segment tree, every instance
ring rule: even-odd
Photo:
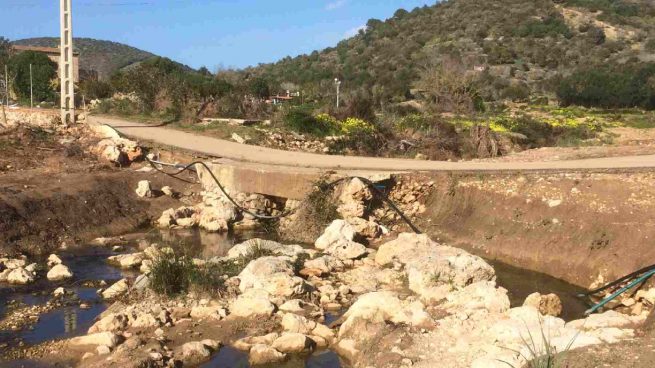
[[[416,87],[427,101],[430,108],[436,111],[451,111],[461,113],[473,111],[480,108],[481,104],[481,98],[475,85],[474,75],[468,72],[462,63],[452,58],[445,58],[435,65],[426,67],[421,74]]]
[[[4,65],[6,65],[9,59],[10,52],[11,48],[11,45],[8,39],[5,38],[0,36],[0,67],[2,67],[2,71],[0,71],[0,73],[4,73]]]
[[[57,76],[57,64],[48,58],[48,56],[42,53],[30,51],[25,51],[12,56],[9,61],[9,68],[14,80],[14,90],[20,98],[30,98],[30,65],[32,65],[33,96],[36,101],[41,101],[52,100],[55,96],[52,82]]]
[[[249,89],[252,94],[257,97],[262,98],[266,98],[270,96],[270,90],[268,84],[265,79],[260,77],[257,77],[250,81],[249,85]]]

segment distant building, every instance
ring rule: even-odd
[[[53,61],[59,66],[60,58],[60,49],[58,48],[27,46],[13,45],[11,50],[15,53],[19,53],[27,51],[31,51],[43,53],[45,54]],[[74,82],[78,83],[80,79],[79,62],[79,52],[74,52],[73,59],[73,72]],[[58,74],[60,70],[58,66]]]
[[[277,105],[290,102],[294,100],[295,98],[300,97],[300,92],[296,92],[292,93],[290,91],[286,91],[286,95],[282,95],[278,94],[274,96],[270,96],[266,101],[266,103],[270,104]]]

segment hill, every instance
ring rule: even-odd
[[[502,99],[524,99],[537,96],[552,96],[557,79],[583,67],[655,61],[655,5],[649,0],[488,0],[483,4],[478,0],[450,0],[408,11],[401,9],[385,21],[370,19],[358,35],[342,41],[335,47],[247,69],[247,74],[265,78],[273,86],[291,83],[317,98],[333,92],[333,79],[338,76],[343,82],[342,89],[347,92],[365,94],[379,107],[411,99],[417,82],[424,72],[433,68],[446,59],[455,60],[468,72],[477,73],[483,81],[485,100]]]
[[[80,51],[80,68],[86,70],[96,70],[101,78],[106,78],[116,71],[139,62],[146,60],[155,56],[154,54],[121,43],[85,38],[75,38],[74,42],[76,51]],[[12,42],[17,45],[37,46],[46,47],[58,47],[60,38],[48,37],[17,40]]]

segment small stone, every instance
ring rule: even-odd
[[[111,353],[111,349],[107,346],[105,345],[101,345],[96,348],[98,355],[107,355]]]
[[[153,193],[152,189],[151,184],[150,182],[146,180],[138,181],[137,188],[135,191],[138,196],[142,198],[151,198],[153,197]]]

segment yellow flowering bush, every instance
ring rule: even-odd
[[[348,135],[356,133],[370,133],[375,131],[374,126],[368,122],[362,119],[351,117],[340,123],[340,129],[342,133]]]

